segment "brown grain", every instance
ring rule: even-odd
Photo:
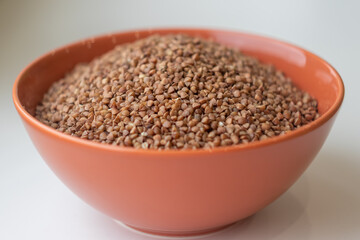
[[[236,50],[214,42],[182,35],[168,35],[166,36],[153,36],[128,44],[118,46],[113,50],[95,59],[87,64],[79,64],[66,76],[52,85],[37,108],[36,117],[42,122],[64,133],[97,142],[138,148],[165,149],[182,149],[211,148],[251,142],[283,134],[307,124],[318,117],[316,100],[293,85],[290,80],[272,66],[259,63],[256,59],[245,55]]]

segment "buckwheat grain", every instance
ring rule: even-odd
[[[308,94],[295,87],[288,78],[271,66],[263,64],[251,57],[244,55],[239,51],[214,42],[183,35],[175,35],[159,36],[155,35],[138,41],[120,46],[86,64],[79,64],[66,76],[52,85],[36,109],[36,117],[42,122],[66,134],[97,142],[147,149],[182,149],[211,148],[252,142],[283,134],[300,127],[316,119],[319,115],[317,111],[317,101]]]

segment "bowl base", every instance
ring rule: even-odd
[[[236,222],[218,227],[203,230],[195,231],[184,231],[178,232],[174,231],[161,231],[145,229],[140,228],[136,227],[126,224],[114,219],[114,221],[123,227],[133,232],[150,237],[154,237],[164,239],[192,239],[200,237],[203,238],[203,237],[213,235],[228,229],[229,228],[239,222]],[[239,220],[242,221],[244,220]]]

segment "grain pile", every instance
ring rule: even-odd
[[[95,59],[91,63],[78,65],[62,79],[54,83],[36,108],[36,117],[42,122],[66,134],[98,142],[138,148],[167,149],[211,148],[251,142],[286,133],[310,122],[318,117],[316,100],[294,86],[289,79],[271,66],[262,64],[252,57],[246,56],[237,50],[209,41],[182,35],[159,36],[155,35],[132,43],[118,46],[113,50]]]

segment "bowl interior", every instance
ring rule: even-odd
[[[89,62],[94,58],[110,50],[117,45],[137,40],[137,39],[146,37],[152,34],[160,34],[181,33],[210,39],[239,49],[244,53],[256,57],[262,62],[272,64],[290,77],[297,86],[306,91],[318,100],[318,107],[321,115],[325,113],[336,104],[343,93],[343,85],[340,77],[332,67],[322,59],[311,53],[289,44],[267,38],[254,35],[234,32],[215,30],[191,29],[162,29],[158,30],[150,30],[136,31],[105,35],[85,40],[59,48],[39,58],[29,65],[20,75],[21,76],[15,84],[15,90],[21,105],[32,115],[34,115],[36,106],[41,100],[44,94],[53,82],[60,79],[78,63],[83,62]]]

